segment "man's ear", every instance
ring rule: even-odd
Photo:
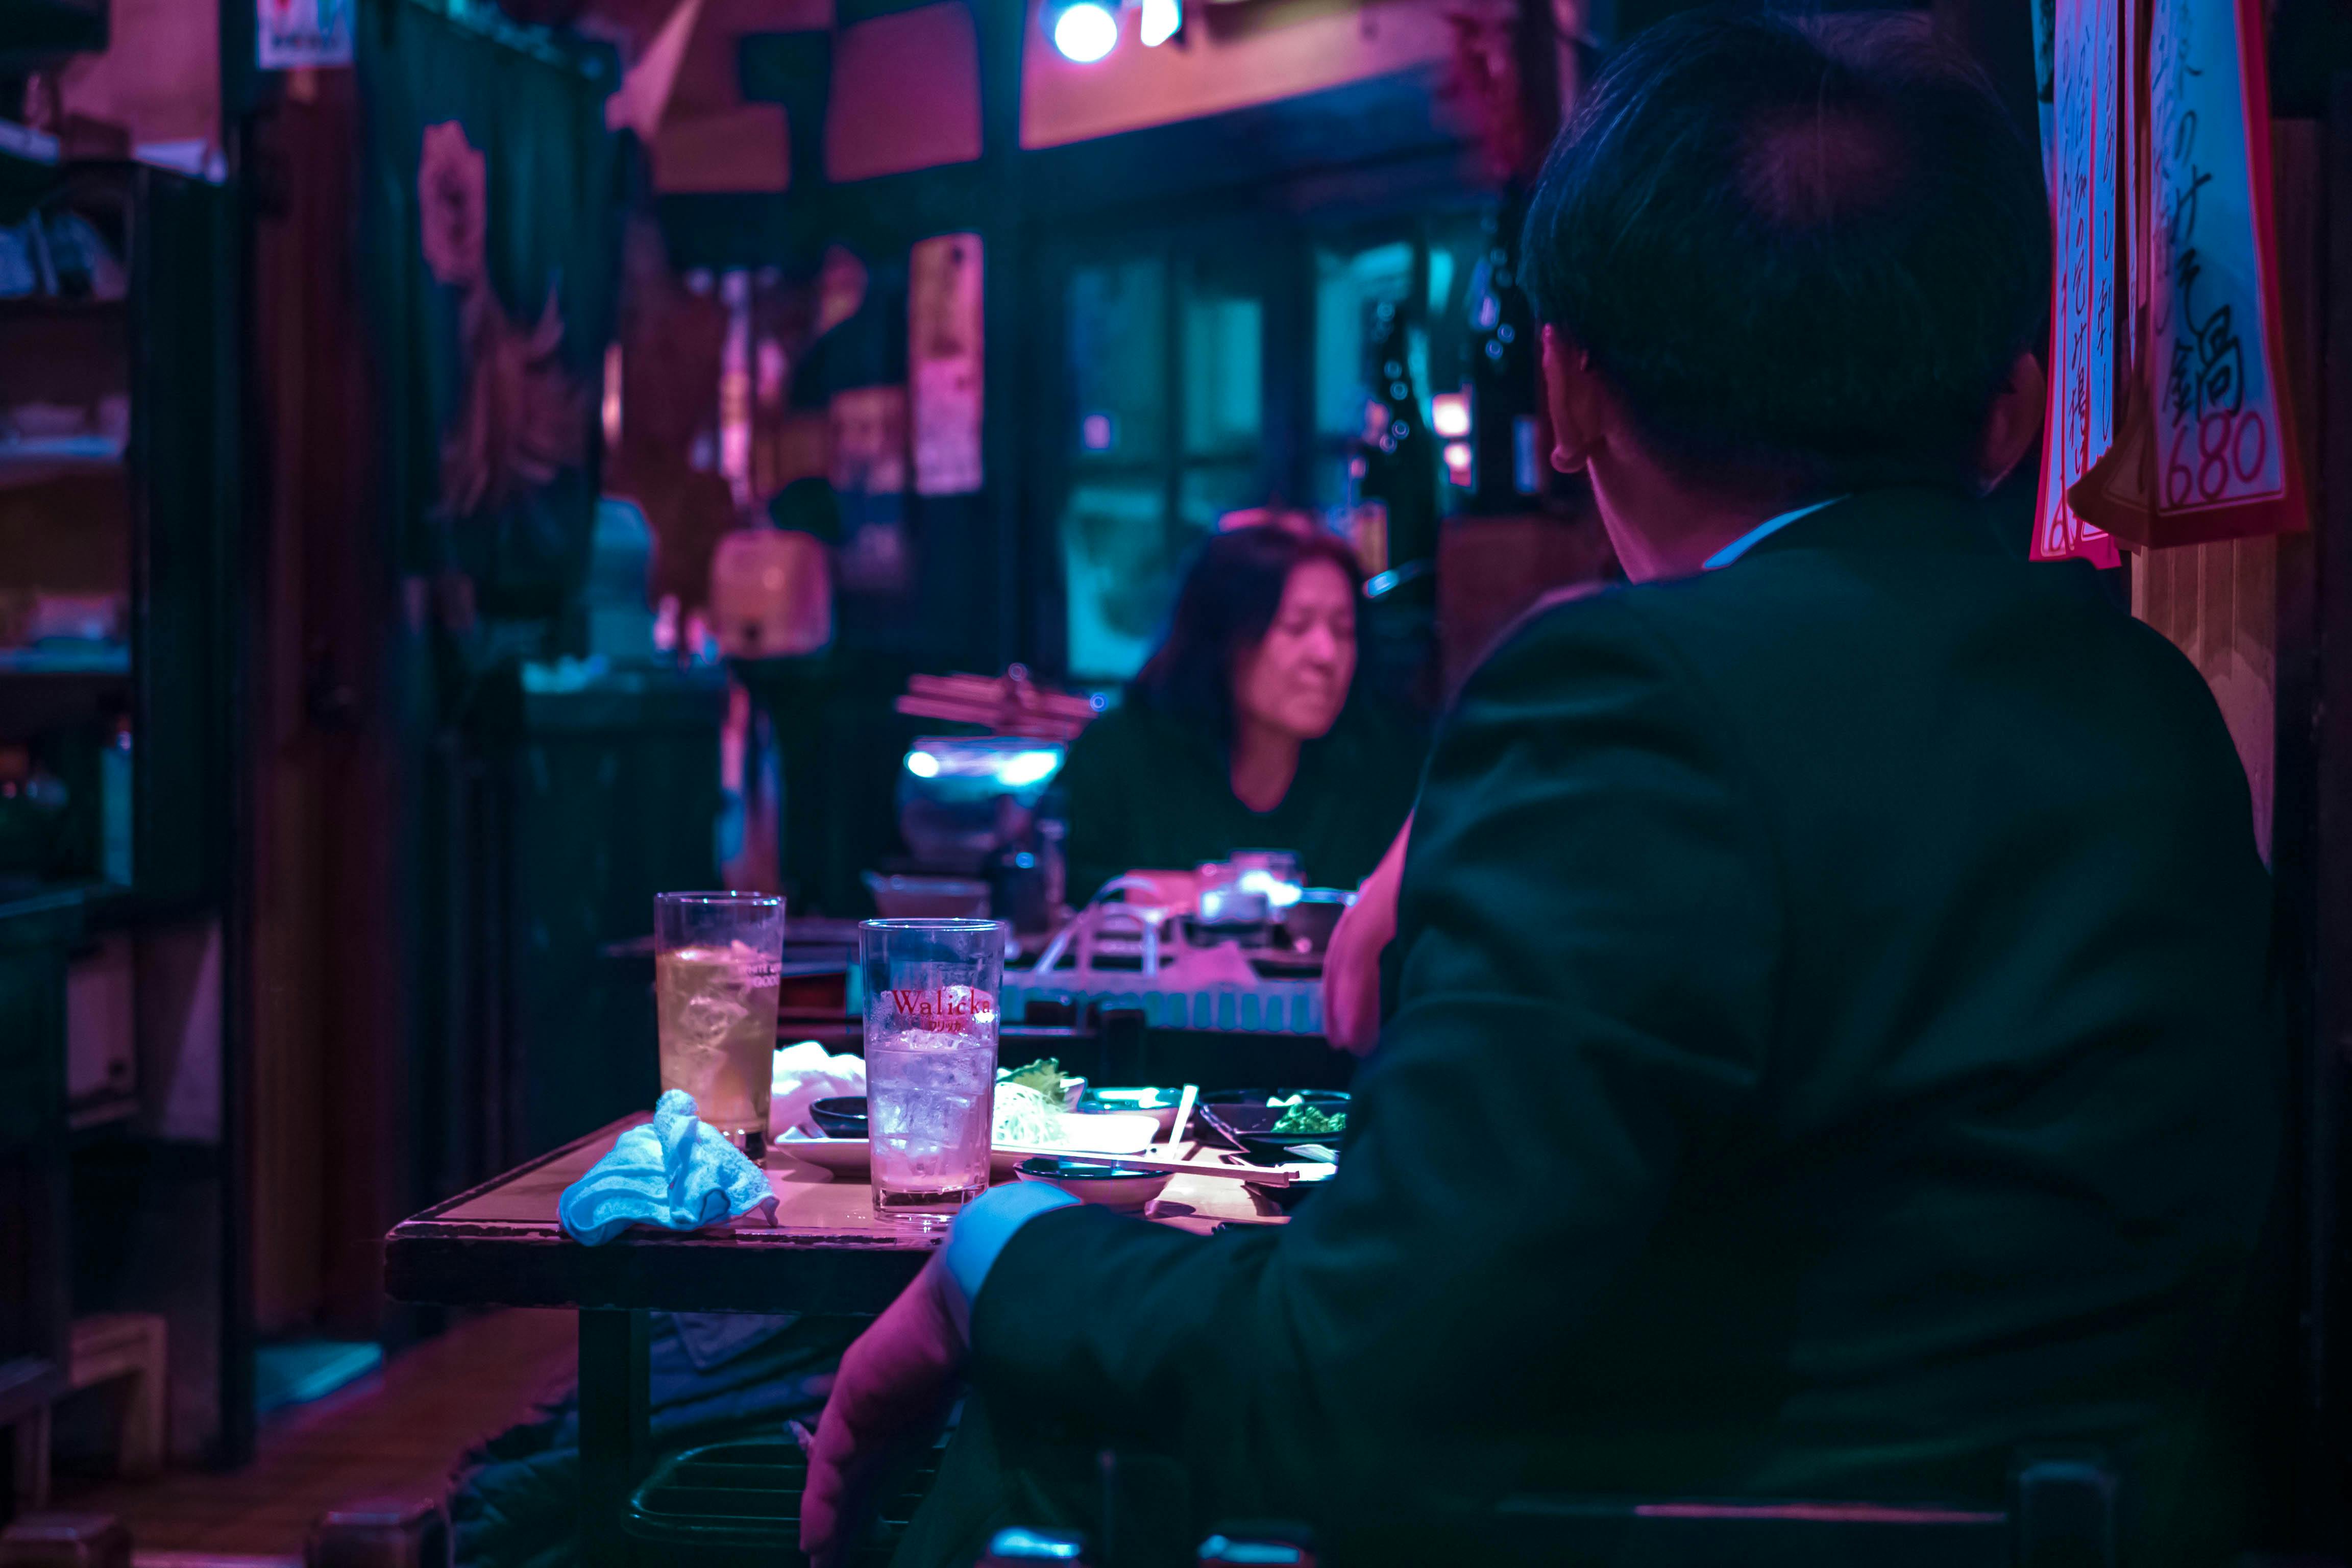
[[[2043,432],[2047,389],[2046,375],[2039,357],[2025,351],[2013,362],[2008,383],[1996,396],[1986,420],[1978,449],[1979,479],[1987,490],[1998,485],[2033,447]]]
[[[1564,474],[1582,470],[1601,434],[1602,411],[1596,381],[1584,351],[1555,325],[1542,327],[1542,374],[1555,444],[1551,458],[1554,468]]]

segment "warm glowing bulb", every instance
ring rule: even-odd
[[[1171,39],[1181,27],[1181,0],[1142,0],[1139,36],[1143,46],[1156,47]]]
[[[909,753],[905,762],[906,770],[919,778],[931,778],[938,774],[940,767],[937,758],[928,752],[918,751]]]
[[[1118,41],[1118,26],[1115,16],[1108,6],[1094,0],[1082,0],[1067,7],[1054,23],[1053,39],[1058,51],[1071,61],[1085,64],[1099,61],[1110,53]]]

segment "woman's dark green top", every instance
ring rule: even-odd
[[[1224,748],[1192,726],[1132,700],[1091,723],[1071,745],[1061,777],[1068,812],[1066,895],[1073,906],[1084,903],[1108,879],[1137,868],[1187,869],[1241,849],[1283,849],[1299,855],[1307,885],[1353,889],[1374,868],[1412,807],[1423,762],[1422,742],[1408,731],[1352,705],[1328,736],[1303,744],[1297,775],[1283,800],[1271,812],[1255,812],[1234,795]]]

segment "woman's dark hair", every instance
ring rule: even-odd
[[[785,485],[769,502],[770,518],[780,531],[806,532],[828,546],[841,543],[843,531],[840,503],[832,484],[824,478],[803,477]]]
[[[2039,346],[2049,309],[2052,235],[2038,154],[1973,68],[1934,37],[1925,17],[1814,19],[1712,10],[1675,15],[1633,36],[1599,76],[1547,161],[1526,222],[1523,276],[1540,318],[1574,339],[1651,447],[1680,468],[1767,489],[1819,492],[1894,483],[1969,484],[1982,421],[2021,351]]]
[[[1359,593],[1364,577],[1354,550],[1333,534],[1274,525],[1255,525],[1214,534],[1197,552],[1178,591],[1166,636],[1129,687],[1129,699],[1179,719],[1224,747],[1231,744],[1233,722],[1232,672],[1235,659],[1265,637],[1277,613],[1290,574],[1302,563],[1321,559],[1338,567]]]

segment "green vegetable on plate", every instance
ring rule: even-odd
[[[1048,1058],[1034,1061],[1018,1068],[999,1072],[999,1082],[1021,1085],[1032,1089],[1057,1108],[1064,1104],[1070,1078],[1060,1071],[1058,1058]]]
[[[1343,1131],[1347,1121],[1347,1111],[1327,1113],[1307,1103],[1291,1103],[1269,1131],[1273,1135],[1314,1134],[1334,1134]]]

